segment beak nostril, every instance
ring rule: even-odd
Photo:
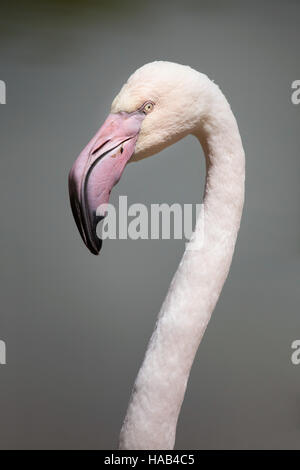
[[[106,145],[110,140],[109,138],[108,140],[104,141],[101,145],[96,147],[92,152],[91,155],[93,155]]]

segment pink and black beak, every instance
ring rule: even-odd
[[[119,180],[127,163],[134,152],[141,125],[145,115],[141,110],[130,113],[122,112],[109,115],[103,125],[77,158],[69,174],[69,193],[71,206],[74,218],[83,241],[93,254],[98,255],[103,241],[98,238],[96,233],[97,225],[105,216],[105,206],[109,200],[110,193],[113,187]]]

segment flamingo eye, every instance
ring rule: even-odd
[[[142,110],[145,114],[149,114],[153,109],[154,107],[154,103],[152,102],[148,102],[143,105]]]

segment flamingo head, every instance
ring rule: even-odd
[[[83,241],[92,253],[97,255],[101,249],[102,241],[97,237],[96,230],[97,224],[105,215],[105,206],[109,200],[110,193],[113,187],[119,180],[126,165],[130,161],[136,161],[152,155],[182,138],[186,135],[194,132],[199,121],[199,115],[206,105],[200,98],[206,83],[206,76],[186,66],[168,62],[159,61],[144,65],[130,77],[112,103],[111,112],[99,130],[77,158],[69,174],[69,190],[72,212]]]

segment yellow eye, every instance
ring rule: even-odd
[[[143,107],[143,112],[146,114],[150,113],[153,109],[154,107],[154,103],[150,102],[147,102]]]

